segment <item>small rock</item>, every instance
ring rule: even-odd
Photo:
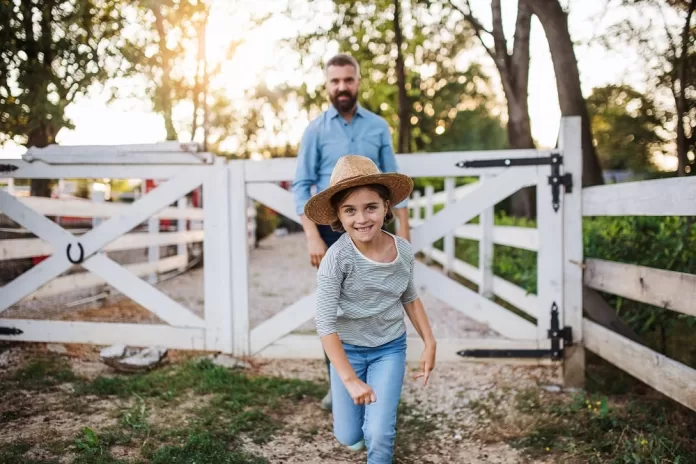
[[[124,356],[126,351],[126,345],[113,345],[108,347],[104,348],[100,351],[100,358],[105,359],[120,358]]]
[[[458,440],[457,441],[462,439],[462,436],[460,434],[456,434],[454,437],[454,440]]]
[[[252,366],[250,364],[242,360],[240,360],[229,355],[219,354],[212,361],[214,365],[226,368],[233,369],[248,369]]]
[[[541,387],[544,390],[552,393],[556,393],[561,392],[562,388],[558,385],[546,385]]]
[[[5,369],[10,366],[11,362],[11,350],[7,350],[0,353],[0,369]]]
[[[289,233],[287,228],[277,228],[275,231],[275,236],[280,237],[287,236]]]
[[[67,348],[64,345],[60,344],[48,344],[47,343],[46,348],[49,352],[51,352],[59,354],[67,354],[68,352]]]
[[[151,370],[160,363],[167,353],[167,349],[159,347],[151,347],[140,350],[129,348],[124,345],[114,345],[101,350],[100,355],[103,362],[108,365],[117,370],[127,372],[135,372]]]
[[[75,392],[75,388],[73,384],[71,383],[66,383],[58,386],[58,388],[66,393],[71,394]]]
[[[127,370],[136,371],[143,371],[150,370],[159,364],[166,355],[168,351],[166,348],[158,347],[148,347],[136,354],[122,359],[118,361],[119,366]]]

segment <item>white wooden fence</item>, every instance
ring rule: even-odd
[[[593,352],[669,397],[696,411],[696,370],[667,357],[599,325],[587,319],[583,319],[584,347]],[[597,259],[585,260],[584,285],[594,289],[696,317],[696,275],[689,274]],[[644,181],[585,188],[583,198],[583,216],[594,216],[696,216],[696,177]]]
[[[689,407],[696,408],[696,372],[584,319],[582,315],[583,285],[693,315],[695,276],[583,258],[582,217],[602,215],[693,215],[696,210],[695,178],[643,182],[580,189],[582,172],[579,117],[562,119],[557,150],[514,150],[398,155],[400,171],[413,177],[445,177],[445,191],[436,193],[429,188],[424,197],[411,199],[413,248],[480,287],[477,293],[420,261],[416,265],[416,284],[467,316],[484,323],[500,335],[496,338],[439,340],[439,359],[456,359],[457,350],[562,350],[566,385],[583,384],[584,346]],[[168,157],[142,146],[119,154],[95,146],[79,155],[64,147],[52,149],[52,158],[37,150],[24,160],[0,160],[6,175],[15,178],[162,178],[169,180],[121,211],[105,214],[110,207],[102,206],[105,221],[78,238],[42,216],[49,213],[41,200],[29,199],[27,204],[0,190],[0,210],[60,251],[79,244],[85,253],[81,265],[166,321],[169,325],[118,324],[0,319],[0,327],[16,327],[22,334],[2,335],[0,339],[96,343],[161,344],[168,347],[230,352],[240,356],[322,358],[318,337],[292,333],[314,316],[314,295],[307,295],[249,331],[247,219],[248,199],[262,203],[288,218],[298,222],[291,194],[276,183],[293,179],[296,159],[229,161],[183,150]],[[155,214],[181,217],[180,208],[166,209],[186,192],[203,184],[205,310],[203,317],[196,316],[98,252],[126,246],[139,238],[126,233]],[[493,243],[537,251],[537,295],[533,295],[493,274]],[[65,252],[54,254],[0,291],[0,312],[50,283],[71,265]],[[495,227],[493,221],[493,206],[528,185],[537,187],[537,228]],[[454,253],[455,236],[479,241],[479,268],[458,260]],[[558,318],[560,328],[572,330],[572,344],[550,340],[552,315]],[[534,323],[496,304],[492,296],[506,300],[530,316]],[[454,189],[454,176],[479,176],[479,182]],[[418,339],[409,339],[407,358],[417,360],[422,345]],[[561,179],[550,173],[562,173],[574,188],[552,187]],[[178,231],[178,240],[200,239],[189,231]],[[444,251],[435,250],[432,243],[444,238]],[[478,225],[466,224],[478,215]],[[435,213],[436,202],[446,206]]]

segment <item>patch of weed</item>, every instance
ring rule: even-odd
[[[40,390],[58,385],[63,383],[76,381],[79,378],[74,374],[65,360],[59,357],[42,357],[33,360],[21,369],[16,372],[5,381],[5,390],[12,387],[27,390]]]

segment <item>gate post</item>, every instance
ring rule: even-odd
[[[232,351],[235,356],[248,356],[250,352],[249,335],[248,275],[248,255],[249,251],[248,240],[248,203],[246,191],[245,166],[246,160],[233,160],[228,163],[229,177],[229,212],[228,217],[231,225],[228,239],[230,243],[229,252],[229,259],[231,267],[232,326],[234,331],[232,339]]]
[[[215,156],[214,163],[210,168],[203,185],[204,233],[204,292],[205,348],[209,351],[220,351],[226,353],[233,353],[233,312],[230,240],[231,240],[229,208],[231,192],[228,169],[224,158]]]
[[[585,353],[583,343],[583,254],[582,205],[582,153],[581,120],[579,116],[562,118],[559,130],[559,147],[562,151],[564,163],[564,171],[572,176],[572,192],[563,194],[563,234],[564,252],[563,265],[564,287],[563,316],[564,324],[572,328],[573,344],[564,348],[563,378],[565,387],[583,387],[585,380]]]

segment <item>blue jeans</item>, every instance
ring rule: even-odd
[[[351,365],[359,378],[370,386],[375,392],[377,402],[367,405],[355,405],[334,367],[331,365],[331,389],[332,390],[334,434],[340,443],[349,446],[354,445],[364,438],[367,449],[367,464],[392,463],[397,414],[406,366],[406,333],[398,338],[379,347],[364,347],[343,343],[344,349]]]

